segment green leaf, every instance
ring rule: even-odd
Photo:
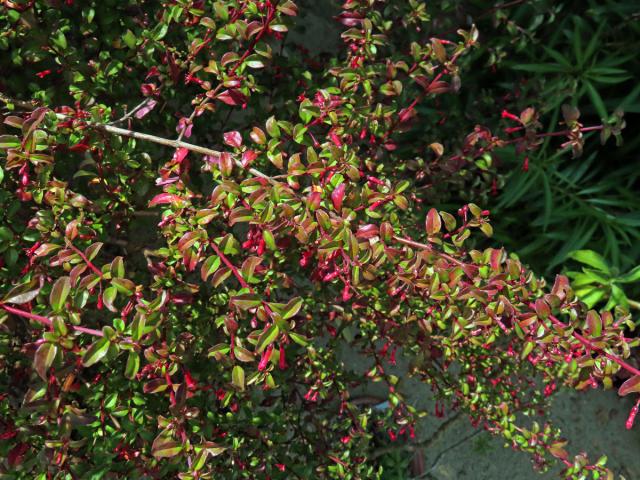
[[[137,312],[131,324],[131,335],[133,340],[136,341],[140,340],[144,332],[146,321],[146,316]]]
[[[54,284],[51,291],[49,300],[51,305],[52,309],[56,312],[60,311],[64,306],[66,300],[70,292],[71,288],[71,282],[69,277],[65,276],[66,277],[60,277]]]
[[[266,124],[266,129],[270,136],[274,138],[279,138],[281,134],[280,129],[275,118],[275,117],[271,116],[267,121]]]
[[[125,377],[129,379],[134,379],[139,369],[140,363],[140,359],[138,353],[132,351],[129,352],[125,369]]]
[[[153,457],[157,459],[164,458],[170,458],[175,456],[182,451],[184,443],[178,442],[168,437],[167,437],[165,433],[161,433],[154,441],[152,445],[152,453]]]
[[[232,381],[233,385],[241,391],[244,391],[245,387],[245,373],[242,367],[237,365],[233,367],[232,374]]]
[[[112,286],[116,288],[118,292],[128,296],[132,295],[135,291],[135,284],[131,280],[122,278],[114,278],[111,282]]]
[[[85,352],[83,359],[83,364],[86,368],[100,361],[107,353],[109,349],[110,343],[107,338],[100,338],[93,343],[89,347]]]
[[[113,312],[118,312],[117,308],[114,306],[113,302],[115,301],[118,291],[114,286],[109,286],[111,287],[106,288],[102,294],[102,298],[103,302],[107,309]]]
[[[305,347],[309,345],[309,339],[302,335],[298,334],[294,332],[289,332],[288,334],[291,339],[300,346]]]
[[[619,283],[630,283],[635,282],[640,280],[640,265],[635,267],[631,270],[625,274],[620,276],[615,280]]]
[[[256,353],[262,353],[265,349],[267,347],[274,342],[277,337],[279,333],[279,327],[274,323],[261,334],[258,340],[256,347]]]
[[[284,320],[291,318],[297,314],[300,310],[303,304],[303,299],[300,297],[295,297],[288,302],[286,306],[282,310],[282,316]]]
[[[586,80],[584,82],[586,89],[597,112],[601,119],[606,119],[608,116],[606,107],[600,95],[593,85],[593,84]]]
[[[270,230],[265,229],[262,233],[263,233],[263,238],[265,242],[265,244],[269,249],[273,251],[277,249],[276,243],[273,234]]]
[[[132,31],[131,30],[127,30],[123,36],[123,40],[126,45],[131,49],[134,49],[136,46],[136,37]]]
[[[48,380],[48,371],[52,364],[57,354],[57,347],[54,343],[45,342],[39,346],[35,353],[33,367],[41,378],[46,381]]]
[[[124,277],[125,273],[123,257],[119,256],[114,258],[111,264],[110,269],[111,274],[113,278],[120,278]]]
[[[586,316],[586,330],[588,334],[592,337],[599,337],[602,332],[602,321],[600,316],[597,312],[593,310],[589,310]]]
[[[217,271],[220,266],[222,260],[218,256],[212,255],[206,259],[201,268],[201,277],[203,281],[207,281],[208,277]]]
[[[599,254],[591,250],[578,250],[569,254],[569,257],[579,262],[590,266],[602,272],[609,274],[610,270],[604,258]]]
[[[527,341],[529,342],[526,342],[523,350],[521,353],[521,359],[525,359],[532,351],[535,345],[535,343],[531,341]]]

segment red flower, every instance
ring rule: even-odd
[[[279,366],[280,370],[285,370],[287,367],[284,346],[280,343],[279,350]]]
[[[44,78],[45,77],[52,73],[53,72],[49,69],[45,70],[44,70],[37,73],[35,75],[40,78]]]
[[[264,371],[267,367],[269,361],[273,350],[273,344],[271,344],[263,353],[260,361],[258,366],[258,370],[260,371]]]
[[[332,202],[334,207],[336,211],[341,211],[346,188],[346,184],[342,183],[336,187],[333,191],[331,195]]]
[[[514,121],[520,122],[520,121],[519,117],[511,113],[506,110],[503,110],[501,115],[503,119],[510,119]]]

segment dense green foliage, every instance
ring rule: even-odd
[[[618,387],[621,395],[640,393],[640,373],[632,357],[634,323],[628,309],[638,307],[640,201],[635,137],[621,143],[640,109],[639,60],[633,53],[640,40],[635,2],[509,2],[500,7],[484,1],[354,0],[327,4],[326,46],[308,37],[303,15],[310,2],[266,0],[77,1],[5,0],[0,14],[0,182],[0,472],[8,478],[378,478],[406,463],[406,457],[376,454],[382,443],[412,444],[421,413],[405,400],[405,378],[417,378],[450,408],[466,413],[474,426],[502,436],[509,446],[530,453],[536,467],[544,470],[557,460],[566,479],[613,478],[604,461],[572,454],[560,431],[548,422],[545,406],[560,385],[577,389]],[[388,408],[375,408],[358,394],[371,384],[382,385]],[[345,360],[344,351],[367,362],[367,374],[359,373]],[[402,355],[403,376],[391,373]],[[633,426],[637,403],[626,427]]]

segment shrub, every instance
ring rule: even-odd
[[[625,125],[619,113],[599,124],[583,125],[576,107],[563,106],[564,124],[558,131],[544,132],[536,108],[499,110],[511,136],[503,137],[480,125],[463,134],[441,109],[464,85],[464,57],[478,45],[478,29],[443,31],[422,1],[346,0],[338,14],[343,49],[328,58],[308,58],[303,46],[284,43],[299,8],[290,0],[253,0],[141,2],[35,1],[6,3],[0,14],[3,71],[13,72],[1,84],[3,109],[0,245],[4,254],[1,274],[2,469],[15,478],[377,478],[383,471],[371,458],[376,434],[411,443],[420,412],[406,402],[397,377],[388,371],[401,354],[410,361],[406,374],[431,386],[441,400],[532,457],[543,470],[553,458],[565,465],[565,478],[612,478],[602,459],[592,462],[583,454],[570,456],[558,429],[549,424],[543,406],[560,384],[579,389],[612,385],[618,371],[628,374],[620,394],[640,391],[640,372],[626,360],[639,341],[624,336],[633,323],[625,310],[597,312],[584,307],[563,275],[549,286],[503,249],[479,247],[492,233],[488,212],[470,201],[453,213],[434,208],[423,194],[425,181],[436,192],[492,184],[479,160],[510,145],[519,153],[537,150],[546,138],[563,137],[562,148],[580,154],[586,132],[617,136]],[[388,393],[389,409],[379,411],[353,398],[359,387],[380,382]],[[369,372],[359,376],[337,353],[345,347],[368,358]]]

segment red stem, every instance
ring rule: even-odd
[[[600,348],[595,345],[589,340],[583,336],[579,334],[574,331],[572,334],[574,338],[575,338],[585,346],[595,351],[603,354],[607,358],[618,364],[621,367],[631,373],[637,376],[640,376],[640,370],[634,367],[622,359],[615,355],[609,353]],[[554,324],[563,328],[567,328],[569,327],[552,315],[549,317]]]
[[[29,312],[12,307],[2,303],[0,303],[0,307],[6,311],[20,317],[27,318],[33,320],[49,327],[51,327],[53,322],[49,318]],[[102,331],[97,330],[79,326],[72,325],[72,328],[76,331],[87,334],[95,336],[103,337],[104,335]]]
[[[242,276],[238,270],[227,258],[213,241],[209,241],[210,245],[215,252],[220,258],[225,265],[230,269],[243,288],[246,288],[253,292],[253,290],[248,284]]]
[[[76,253],[77,253],[93,272],[101,278],[103,277],[103,273],[78,249],[73,245],[72,244],[68,244],[69,248],[70,248]]]

